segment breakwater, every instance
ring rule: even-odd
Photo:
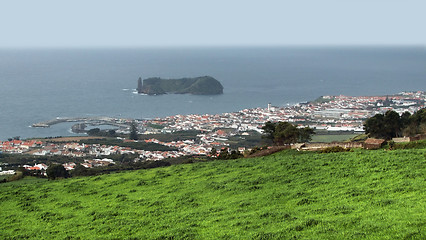
[[[119,119],[108,117],[59,117],[54,119],[46,121],[35,123],[31,125],[31,127],[38,128],[47,128],[56,124],[64,123],[67,122],[71,122],[82,123],[90,125],[110,125],[122,128],[127,128],[129,125],[129,121],[131,120],[125,119]]]

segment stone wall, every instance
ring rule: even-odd
[[[334,142],[330,143],[306,143],[303,147],[302,145],[301,149],[306,150],[313,150],[311,151],[317,150],[321,150],[326,148],[340,146],[338,147],[347,148],[361,148],[363,147],[363,143],[357,142]]]

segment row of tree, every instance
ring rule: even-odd
[[[392,110],[387,111],[385,114],[377,114],[370,118],[365,121],[364,126],[365,133],[372,137],[376,138],[391,139],[395,137],[412,136],[426,132],[426,109],[424,108],[418,111],[412,115],[408,112],[404,112],[401,116],[396,112]]]

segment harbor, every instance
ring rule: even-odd
[[[77,124],[75,125],[83,126],[87,125],[94,126],[104,125],[108,125],[120,128],[128,128],[129,124],[132,121],[128,119],[120,119],[108,117],[58,117],[56,118],[51,120],[35,123],[31,125],[31,127],[36,128],[48,128],[52,126],[57,124],[64,123],[74,122]]]

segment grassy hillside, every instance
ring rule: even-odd
[[[262,158],[207,162],[128,172],[93,177],[77,178],[54,181],[35,179],[0,184],[0,239],[28,238],[35,239],[211,239],[426,239],[426,172],[426,149],[387,151],[364,151],[324,154],[287,151]]]

